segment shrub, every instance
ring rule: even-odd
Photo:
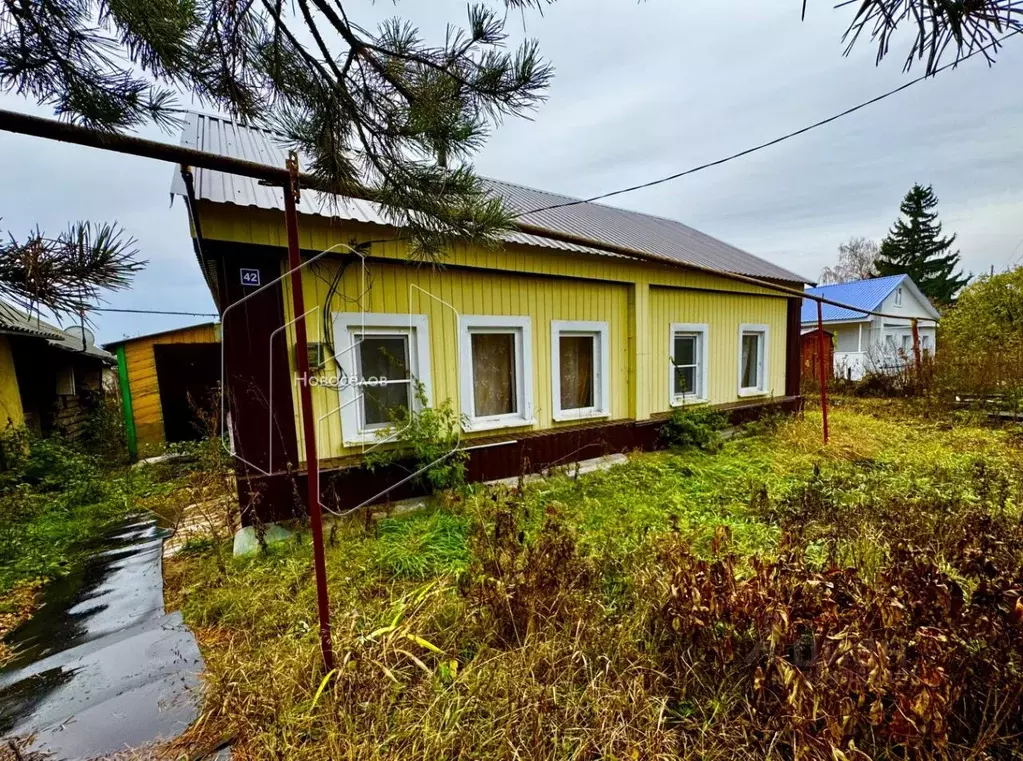
[[[495,633],[499,643],[512,646],[521,644],[540,627],[570,619],[579,612],[579,599],[576,593],[587,588],[592,578],[589,566],[579,557],[575,533],[566,522],[556,504],[546,506],[541,527],[531,536],[526,527],[529,518],[521,495],[509,496],[499,491],[491,493],[492,519],[477,520],[470,542],[472,563],[463,579],[462,590]]]
[[[807,545],[790,543],[775,561],[753,558],[752,573],[740,568],[723,541],[712,559],[698,559],[682,544],[664,548],[659,561],[669,571],[663,579],[660,629],[666,662],[678,681],[714,684],[718,690],[739,689],[748,708],[741,717],[753,748],[773,746],[780,757],[799,759],[945,757],[955,748],[972,750],[983,758],[1011,752],[1023,724],[1023,639],[1017,635],[1023,622],[1023,588],[1018,561],[1010,567],[996,567],[986,555],[984,564],[969,563],[986,540],[982,539],[961,550],[954,565],[976,587],[971,596],[926,554],[907,548],[897,549],[875,583],[869,583],[854,569],[831,565],[818,572],[806,564]]]
[[[465,482],[465,464],[469,456],[460,447],[463,416],[455,412],[449,398],[437,407],[429,407],[423,387],[420,383],[415,390],[419,409],[411,410],[400,408],[392,412],[390,425],[378,438],[389,443],[378,445],[367,453],[365,460],[370,469],[391,465],[407,468],[410,473],[422,472],[413,479],[415,483],[429,485],[434,491],[462,486]]]
[[[727,426],[727,419],[724,414],[705,407],[681,407],[674,410],[668,421],[659,430],[662,441],[671,449],[684,449],[692,447],[711,452],[717,451],[721,445],[720,431]]]
[[[99,392],[92,395],[88,402],[90,413],[82,428],[81,441],[82,448],[87,452],[101,456],[107,462],[120,464],[127,462],[128,456],[126,434],[121,405],[120,396],[115,393]]]
[[[42,491],[60,491],[95,479],[98,473],[97,461],[61,437],[41,437],[33,435],[23,428],[11,428],[0,435],[0,488],[25,484]]]
[[[1023,395],[1023,265],[1012,270],[989,276],[980,276],[962,291],[955,306],[946,311],[941,324],[937,349],[937,381],[944,392],[960,395],[1005,397],[1006,403],[1017,406]]]

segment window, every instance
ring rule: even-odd
[[[922,351],[927,352],[932,352],[931,335],[923,335],[921,338],[921,345]]]
[[[895,306],[900,307],[902,306],[903,291],[902,287],[898,287],[895,292],[894,303]]]
[[[704,401],[708,399],[707,386],[708,345],[707,338],[708,328],[706,324],[685,324],[675,323],[670,326],[669,367],[669,375],[670,401],[672,405]]]
[[[76,394],[76,387],[73,367],[69,364],[58,369],[56,373],[56,395],[69,396]]]
[[[767,349],[769,330],[768,325],[742,324],[739,330],[739,366],[738,370],[739,396],[747,396],[763,394],[767,393]]]
[[[460,345],[460,387],[461,409],[467,420],[464,426],[466,430],[481,430],[533,424],[532,357],[530,317],[462,316],[459,321]]]
[[[357,313],[334,313],[335,358],[339,368],[339,377],[335,380],[339,391],[343,440],[345,444],[375,442],[390,424],[394,414],[403,409],[418,409],[416,386],[420,383],[428,404],[431,398],[428,326],[427,317],[420,315]],[[317,378],[315,382],[332,383]]]
[[[902,351],[908,355],[912,353],[913,349],[913,341],[911,335],[901,335],[901,345]]]
[[[607,322],[591,321],[551,321],[552,349],[552,400],[553,418],[557,421],[606,416],[610,413],[608,326]]]

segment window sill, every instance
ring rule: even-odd
[[[744,397],[767,396],[769,391],[756,388],[746,388],[744,389],[739,389],[738,394],[739,397]]]
[[[670,407],[681,407],[693,405],[709,404],[709,399],[702,397],[673,397],[670,402]]]
[[[395,439],[393,437],[399,432],[393,429],[371,429],[359,433],[350,437],[342,436],[342,442],[345,447],[383,444],[394,443]]]
[[[470,433],[508,428],[515,428],[531,426],[536,424],[535,418],[526,419],[521,417],[502,417],[504,418],[483,419],[471,420],[463,425],[463,431]]]
[[[561,412],[555,413],[552,417],[555,422],[570,422],[598,418],[605,418],[610,417],[610,412],[606,410],[586,409],[587,410]]]

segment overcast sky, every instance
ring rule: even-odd
[[[475,162],[479,173],[569,195],[589,196],[676,172],[773,138],[871,98],[923,73],[902,71],[904,43],[879,67],[874,67],[874,49],[865,42],[847,59],[840,41],[851,11],[811,2],[806,22],[800,22],[800,0],[644,0],[561,0],[540,14],[533,12],[508,20],[513,38],[536,37],[557,71],[548,99],[531,120],[510,120],[499,126]],[[957,232],[966,270],[1003,269],[1023,235],[1023,99],[1019,94],[1023,40],[1010,40],[992,69],[979,57],[837,122],[726,165],[612,200],[615,205],[675,218],[812,279],[834,259],[837,246],[854,234],[880,239],[897,216],[900,199],[914,182],[933,183],[946,232]],[[182,203],[170,204],[171,165],[0,132],[0,228],[22,236],[37,225],[51,233],[73,220],[118,220],[137,240],[149,264],[132,291],[110,295],[107,307],[214,311],[193,254]],[[349,2],[349,14],[366,25],[387,15],[401,15],[419,25],[427,39],[440,40],[446,23],[465,19],[465,2],[406,0],[396,5]],[[101,342],[198,322],[202,318],[104,314],[96,321]],[[46,113],[23,98],[0,95],[0,108]],[[179,137],[148,129],[144,135],[177,143]]]

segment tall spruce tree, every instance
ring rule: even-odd
[[[904,218],[898,219],[890,229],[888,236],[882,241],[875,267],[877,276],[907,274],[934,304],[949,305],[958,291],[969,282],[969,277],[956,272],[960,259],[959,250],[951,250],[957,236],[942,237],[942,226],[935,211],[938,201],[931,186],[924,187],[916,183],[901,202],[900,211]]]

